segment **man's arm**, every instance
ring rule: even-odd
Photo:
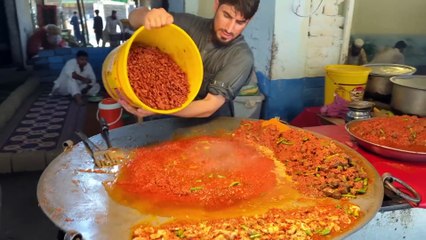
[[[360,54],[360,65],[363,65],[368,63],[367,56],[365,51],[362,47]]]
[[[78,74],[74,71],[73,73],[72,71],[72,78],[80,81],[84,83],[89,84],[91,83],[91,79],[87,78],[84,77]]]
[[[157,8],[150,10],[149,9],[145,7],[140,7],[142,8],[137,8],[132,11],[129,15],[129,22],[131,26],[135,29],[137,29],[142,26],[143,26],[147,29],[157,28],[172,24],[174,20],[172,15],[162,8]]]
[[[189,118],[189,117],[193,117],[200,118],[209,117],[215,113],[225,102],[226,101],[225,97],[224,97],[220,95],[214,95],[210,93],[209,92],[205,98],[200,100],[196,100],[190,103],[187,107],[176,113],[172,114],[173,116]]]
[[[96,81],[96,76],[92,67],[90,63],[87,63],[86,69],[87,67],[87,73],[88,77],[87,78],[91,81],[88,83],[92,85],[95,84],[97,80]]]
[[[396,52],[397,50],[397,54],[394,54],[392,63],[399,64],[404,64],[405,62],[405,58],[403,54],[397,49]]]
[[[215,113],[226,101],[225,97],[219,95],[215,95],[208,93],[206,97],[200,100],[196,100],[190,103],[187,107],[180,111],[176,113],[172,114],[173,116],[189,118],[193,117],[196,118],[201,118],[208,117]],[[149,111],[144,109],[132,107],[127,102],[123,100],[117,101],[130,113],[140,118],[155,115],[155,113]]]

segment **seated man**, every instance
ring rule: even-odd
[[[354,41],[349,48],[349,53],[347,59],[346,64],[355,65],[363,65],[368,63],[366,53],[363,47],[364,46],[364,42],[362,39],[358,38],[354,40]]]
[[[79,105],[83,105],[84,103],[82,96],[84,94],[91,96],[95,96],[100,90],[100,85],[96,82],[96,78],[93,70],[91,66],[88,62],[88,56],[87,52],[83,51],[77,51],[76,58],[68,60],[62,70],[58,78],[55,80],[52,92],[53,95],[59,94],[60,95],[71,95]]]
[[[393,48],[387,48],[380,52],[376,54],[371,63],[383,63],[400,64],[404,64],[405,62],[404,50],[407,48],[407,43],[404,41],[398,41],[394,46]]]
[[[27,54],[28,58],[31,58],[38,54],[39,50],[57,49],[58,48],[68,47],[68,43],[62,39],[61,34],[60,28],[53,24],[49,24],[44,27],[38,29],[32,34],[28,40],[27,45]]]

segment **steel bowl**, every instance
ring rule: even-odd
[[[414,75],[412,76],[396,76],[391,78],[390,80],[393,84],[392,94],[391,107],[406,114],[411,114],[426,117],[426,76],[418,75]]]
[[[369,75],[366,88],[366,95],[370,96],[375,98],[375,96],[390,97],[392,90],[392,84],[389,79],[394,76],[398,76],[411,75],[415,73],[417,69],[411,66],[396,64],[392,64],[378,63],[376,64],[369,64],[363,65],[372,69],[372,71]]]
[[[394,159],[398,160],[414,162],[426,162],[426,152],[411,151],[390,147],[383,145],[374,143],[364,139],[354,134],[351,130],[352,127],[364,121],[369,121],[368,119],[366,120],[355,120],[348,122],[345,126],[346,131],[348,132],[352,140],[356,142],[360,146],[372,152],[385,157]]]

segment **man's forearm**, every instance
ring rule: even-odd
[[[149,11],[150,10],[146,7],[141,7],[133,10],[129,15],[129,22],[133,29],[137,29],[142,26],[144,25],[144,20],[146,15]]]
[[[213,114],[225,103],[225,99],[223,96],[217,95],[213,95],[209,93],[204,99],[200,100],[196,100],[190,103],[187,107],[180,111],[174,114],[173,115],[173,116],[182,117],[189,117],[200,118],[209,117]]]
[[[203,108],[202,100],[196,100],[198,101],[193,101],[192,103],[182,110],[174,114],[173,115],[173,116],[189,118],[189,117],[200,118],[208,117],[212,115],[215,111],[211,111],[213,110]]]
[[[91,83],[91,80],[88,78],[86,78],[76,73],[75,74],[74,72],[72,77],[75,79],[87,84]]]

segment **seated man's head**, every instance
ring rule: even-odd
[[[117,17],[116,13],[118,12],[116,10],[112,10],[111,18],[114,19],[118,18]]]
[[[228,44],[240,35],[256,12],[258,8],[259,4],[259,0],[215,0],[215,13],[213,31],[213,40],[218,43],[224,45]]]
[[[356,39],[355,39],[352,45],[351,50],[351,55],[354,56],[358,56],[360,54],[361,50],[362,49],[364,45],[364,41],[362,39],[358,38]]]
[[[53,24],[49,24],[45,26],[45,27],[47,34],[47,41],[50,45],[54,46],[59,45],[62,39],[61,35],[61,31],[59,27]]]
[[[404,51],[407,46],[406,42],[404,41],[399,41],[395,44],[394,48],[400,49],[399,50],[401,53],[404,52]]]
[[[80,68],[82,68],[87,64],[88,60],[88,55],[86,51],[81,50],[77,52],[76,55],[77,62]]]

